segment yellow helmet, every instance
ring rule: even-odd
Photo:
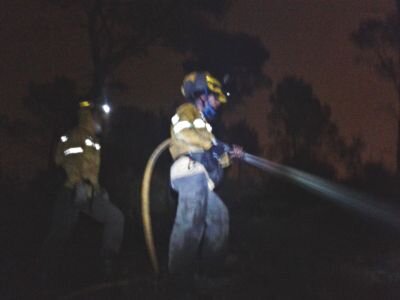
[[[79,102],[79,107],[82,108],[88,108],[92,107],[92,103],[90,101],[86,100],[83,100]]]
[[[190,100],[194,100],[198,96],[202,94],[208,93],[212,93],[216,95],[219,102],[223,103],[227,103],[227,98],[224,93],[222,89],[222,85],[219,80],[214,77],[208,72],[192,72],[185,76],[182,84],[181,91],[184,97]]]

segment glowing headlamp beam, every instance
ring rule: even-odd
[[[329,199],[333,202],[368,216],[387,223],[400,230],[400,211],[389,206],[381,203],[371,197],[340,185],[302,171],[273,162],[247,153],[245,153],[243,157],[243,161],[260,169],[279,177],[290,180],[291,182],[325,198]]]
[[[111,110],[110,106],[107,104],[103,104],[102,107],[103,111],[107,114],[109,114]]]

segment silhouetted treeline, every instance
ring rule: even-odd
[[[349,145],[341,134],[336,124],[331,117],[331,109],[327,104],[323,104],[314,93],[311,85],[306,83],[301,79],[294,76],[289,76],[278,82],[269,99],[270,109],[267,115],[268,131],[271,141],[268,153],[274,158],[298,168],[335,179],[337,170],[343,172],[348,176],[358,176],[362,166],[361,156],[363,148],[363,141],[355,136]]]
[[[368,65],[378,77],[387,81],[393,85],[397,98],[397,108],[393,108],[389,113],[396,112],[388,117],[395,117],[397,124],[397,138],[396,145],[397,173],[400,169],[400,120],[399,116],[400,90],[400,38],[400,0],[395,0],[396,10],[383,16],[368,18],[360,22],[357,29],[352,32],[350,36],[351,40],[356,48],[360,50],[356,58],[356,63]]]

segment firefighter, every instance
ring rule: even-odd
[[[220,82],[208,72],[194,72],[189,74],[184,78],[181,90],[187,102],[179,107],[171,120],[171,142],[169,150],[174,161],[170,170],[171,187],[178,193],[178,205],[169,245],[169,258],[168,265],[170,274],[177,279],[191,280],[197,273],[211,274],[222,266],[229,233],[229,216],[228,209],[213,189],[221,182],[223,174],[223,168],[229,166],[231,158],[243,156],[243,149],[236,145],[229,147],[225,144],[220,142],[213,136],[211,122],[215,118],[218,108],[227,101]]]
[[[100,166],[100,156],[101,146],[96,136],[101,133],[105,114],[109,112],[109,106],[102,106],[103,111],[88,101],[81,101],[79,105],[79,124],[67,134],[60,137],[55,154],[55,163],[65,171],[66,177],[65,183],[59,192],[54,205],[51,230],[44,243],[43,250],[41,254],[42,280],[52,280],[56,269],[59,263],[66,242],[70,236],[81,212],[85,213],[104,225],[102,239],[102,246],[100,254],[102,259],[102,269],[104,277],[111,275],[114,260],[119,252],[123,236],[124,220],[123,214],[110,200],[107,191],[99,185],[98,177]]]

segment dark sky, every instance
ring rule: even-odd
[[[338,122],[340,128],[346,136],[357,135],[363,136],[367,143],[365,157],[378,161],[382,159],[389,165],[394,165],[394,146],[396,139],[396,121],[394,112],[396,101],[393,87],[389,84],[380,80],[366,67],[356,66],[353,61],[357,52],[349,40],[349,33],[354,30],[362,19],[379,16],[392,10],[394,0],[272,0],[268,1],[258,0],[249,1],[239,1],[227,22],[227,26],[236,30],[242,30],[260,36],[265,44],[271,52],[271,59],[264,70],[276,81],[288,74],[296,74],[312,85],[317,96],[331,106],[334,120]],[[254,116],[261,112],[254,109],[250,110]]]
[[[349,35],[362,19],[383,15],[394,8],[394,0],[236,0],[230,12],[222,22],[221,27],[233,31],[240,31],[259,36],[271,53],[271,58],[264,70],[276,82],[287,74],[297,75],[313,86],[316,96],[331,106],[334,119],[346,136],[361,135],[367,143],[366,159],[384,161],[386,165],[394,165],[394,147],[396,140],[396,101],[393,86],[378,79],[368,68],[354,65],[354,58],[357,52],[349,40]],[[76,16],[73,12],[54,9],[44,5],[46,1],[4,0],[0,6],[1,41],[0,56],[2,63],[0,97],[3,111],[13,118],[27,117],[22,108],[21,99],[27,92],[27,83],[31,80],[38,82],[49,81],[57,75],[65,75],[78,80],[81,88],[86,88],[91,68],[85,36],[76,22]],[[114,103],[135,103],[139,99],[143,99],[147,108],[164,108],[180,97],[179,90],[182,77],[181,58],[172,51],[154,47],[147,57],[127,61],[114,76],[124,80],[130,87],[129,92],[115,96]],[[264,136],[266,131],[265,116],[268,91],[264,90],[249,98],[238,112],[243,112],[251,124]],[[3,145],[0,149],[2,156],[7,149]],[[234,120],[239,114],[230,117]]]

